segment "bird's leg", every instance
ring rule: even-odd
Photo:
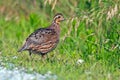
[[[29,51],[29,59],[30,61],[33,60],[32,57],[32,51]]]
[[[46,54],[41,54],[42,58],[41,58],[43,62],[47,59]]]
[[[32,52],[30,50],[29,52],[29,56],[31,56]]]
[[[47,57],[43,54],[42,53],[42,58],[45,59]]]

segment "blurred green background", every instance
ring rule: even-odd
[[[58,76],[58,80],[120,80],[120,0],[0,0],[0,59],[4,62],[9,62],[13,63],[17,66],[19,66],[27,68],[28,70],[32,68],[32,70],[38,72],[42,74],[47,73],[45,72],[50,71]],[[22,45],[27,36],[35,30],[42,27],[46,27],[50,25],[53,19],[53,16],[57,13],[61,13],[65,16],[66,20],[62,23],[61,24],[61,35],[60,42],[57,48],[53,51],[48,54],[48,59],[43,62],[42,60],[41,62],[41,56],[32,54],[33,60],[29,62],[29,57],[28,52],[18,53],[17,51]],[[81,63],[80,64],[79,60],[83,60],[85,62]],[[17,58],[13,58],[15,55]]]

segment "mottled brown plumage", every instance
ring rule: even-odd
[[[43,56],[54,49],[55,49],[55,48],[57,45],[59,41],[60,31],[60,26],[59,26],[61,21],[65,20],[64,19],[63,15],[60,13],[59,13],[55,15],[53,21],[51,25],[46,28],[41,28],[37,30],[31,34],[29,36],[26,40],[26,41],[20,50],[17,51],[20,52],[21,52],[25,50],[28,50],[30,55],[32,54],[30,53],[34,53],[41,54]]]

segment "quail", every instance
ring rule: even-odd
[[[64,18],[62,14],[61,13],[57,13],[54,17],[51,25],[45,28],[40,28],[36,30],[28,36],[24,44],[18,51],[19,52],[25,51],[29,51],[29,55],[31,55],[33,53],[39,54],[43,57],[49,52],[55,49],[58,43],[59,43],[60,35],[60,22],[65,20],[64,19]]]

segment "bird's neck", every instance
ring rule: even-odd
[[[55,22],[52,22],[51,26],[49,26],[50,29],[54,29],[58,34],[59,36],[60,32],[60,24]]]
[[[56,19],[57,20],[53,20],[52,24],[55,24],[60,25],[60,21]]]

